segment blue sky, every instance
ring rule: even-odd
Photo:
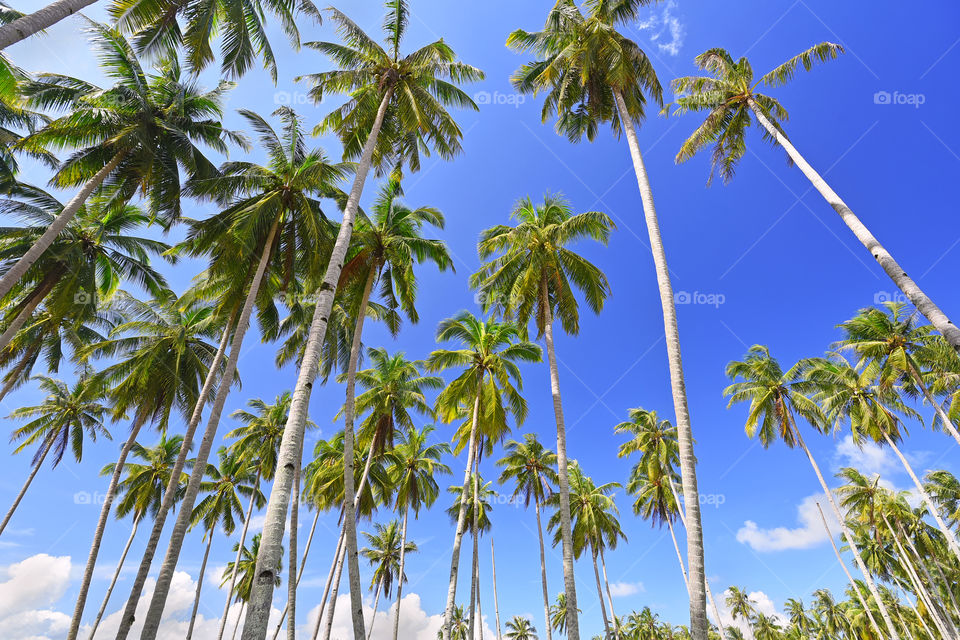
[[[770,609],[824,586],[841,591],[845,579],[822,532],[812,502],[819,487],[802,454],[777,445],[767,452],[743,434],[744,407],[726,410],[723,367],[755,343],[767,344],[784,365],[821,352],[838,337],[834,326],[861,308],[890,297],[894,287],[802,175],[751,131],[748,151],[732,184],[706,187],[707,156],[677,167],[672,159],[684,138],[700,123],[695,116],[665,119],[652,113],[639,134],[658,208],[675,290],[692,301],[678,307],[679,324],[699,466],[708,575],[717,594],[731,584],[748,588]],[[409,204],[438,206],[448,218],[443,236],[455,258],[456,274],[421,269],[420,324],[405,327],[396,341],[374,324],[364,342],[419,358],[430,353],[436,322],[462,309],[478,310],[465,280],[479,265],[474,244],[481,229],[505,221],[516,198],[561,191],[577,209],[610,213],[619,227],[607,248],[586,244],[578,248],[608,274],[613,293],[600,316],[584,315],[580,336],[557,336],[570,453],[597,482],[625,482],[630,463],[616,458],[618,439],[612,429],[630,407],[642,406],[672,417],[660,307],[636,186],[625,143],[604,130],[593,144],[572,145],[541,122],[539,101],[514,95],[507,77],[524,59],[502,46],[510,30],[539,28],[550,2],[488,2],[483,10],[438,0],[413,0],[407,48],[443,36],[463,60],[484,69],[488,79],[466,89],[482,104],[479,112],[457,113],[464,132],[464,154],[451,163],[430,159],[404,184]],[[848,54],[775,91],[792,116],[785,128],[796,145],[947,314],[960,314],[955,292],[960,240],[950,188],[960,167],[960,133],[955,124],[958,5],[936,0],[919,13],[889,1],[872,4],[869,14],[855,4],[810,0],[739,3],[680,0],[658,4],[625,30],[651,55],[662,83],[693,72],[692,57],[709,47],[723,46],[735,56],[748,55],[758,75],[820,40],[841,42]],[[56,471],[42,470],[0,544],[0,635],[62,638],[99,509],[75,502],[75,492],[102,493],[107,483],[96,472],[115,457],[128,425],[116,424],[113,439],[87,448],[82,466],[66,459]],[[648,604],[666,620],[686,623],[686,595],[669,536],[632,516],[629,498],[620,491],[617,500],[628,541],[606,557],[618,615]],[[539,630],[543,625],[534,514],[518,506],[498,503],[492,513],[501,618],[530,613]],[[443,602],[453,529],[444,513],[448,496],[410,528],[421,551],[408,560],[411,637],[429,637]],[[340,101],[336,97],[314,107],[292,77],[328,68],[313,50],[293,51],[275,34],[281,78],[275,87],[260,69],[247,74],[230,95],[226,125],[242,128],[236,107],[268,114],[280,104],[292,104],[311,125]],[[75,18],[9,50],[14,61],[32,71],[49,70],[101,81]],[[230,412],[254,397],[270,399],[294,385],[295,370],[273,370],[274,347],[249,334],[239,365],[244,387],[227,401]],[[910,481],[883,450],[858,451],[841,434],[807,439],[826,469],[855,464],[905,489]],[[333,515],[322,516],[299,599],[300,625],[318,602],[337,533]],[[555,435],[546,364],[523,369],[530,417],[514,436],[533,431],[553,447]],[[904,447],[918,470],[943,467],[960,473],[954,441],[915,424]],[[87,620],[95,614],[131,524],[111,520],[87,608]],[[178,637],[174,621],[186,617],[203,548],[198,532],[184,546],[175,592],[187,600],[171,605],[170,637]],[[602,627],[590,563],[576,567],[584,633],[599,633]],[[332,384],[314,391],[310,414],[325,438],[338,428],[331,420],[343,399],[342,387]],[[0,494],[9,502],[28,473],[28,456],[8,457],[0,474]],[[378,33],[382,6],[370,1],[341,7],[371,33]],[[484,615],[493,626],[489,541],[481,546]],[[207,620],[220,616],[224,595],[208,577],[200,610]],[[200,264],[162,268],[176,289],[186,286]],[[563,588],[558,551],[547,551],[551,598]],[[232,540],[215,539],[210,564],[217,572],[231,557]],[[27,387],[4,400],[1,414],[40,398]],[[123,606],[135,559],[115,592],[108,614]],[[304,40],[335,38],[331,26],[304,25]],[[456,473],[442,484],[459,483],[465,456],[448,460]],[[340,152],[335,138],[315,140],[335,158]],[[30,165],[25,179],[45,183],[44,170]],[[378,187],[370,181],[363,202],[369,203]],[[138,560],[146,532],[130,552]],[[440,427],[436,437],[449,438],[452,429]],[[103,17],[103,1],[88,13]],[[191,216],[206,215],[190,203]],[[225,418],[220,434],[234,425]]]

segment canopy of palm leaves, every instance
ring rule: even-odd
[[[372,591],[379,585],[385,595],[391,597],[393,586],[395,581],[407,582],[407,575],[399,576],[400,568],[401,534],[400,523],[396,520],[392,520],[386,524],[375,523],[375,533],[363,532],[369,546],[360,550],[360,555],[365,558],[373,569],[370,586]],[[418,551],[417,543],[407,540],[405,547],[405,555]]]
[[[132,512],[134,520],[139,520],[148,514],[156,514],[160,507],[166,489],[171,479],[171,472],[184,438],[178,434],[170,437],[162,433],[159,441],[154,447],[145,447],[139,443],[135,443],[130,453],[133,458],[143,462],[126,462],[123,469],[124,477],[116,488],[121,496],[116,506],[116,516],[121,519]],[[178,485],[178,494],[182,494],[185,489],[189,476],[182,472]],[[116,464],[111,463],[102,468],[101,475],[107,476],[113,473]]]
[[[240,602],[248,602],[256,573],[257,560],[259,553],[262,534],[258,533],[252,537],[250,547],[242,546],[239,563],[229,562],[225,567],[220,587],[229,583],[234,573],[238,576],[234,586],[234,592]],[[279,574],[282,568],[278,563],[275,587],[281,584]],[[237,542],[233,547],[233,551],[237,551],[240,546]]]
[[[194,508],[192,515],[193,525],[202,524],[204,530],[211,536],[216,527],[220,527],[227,535],[231,534],[245,515],[241,498],[253,499],[255,506],[262,508],[267,499],[259,489],[255,490],[256,472],[249,463],[225,448],[221,448],[218,453],[219,459],[218,465],[207,464],[206,478],[201,485],[202,498]]]

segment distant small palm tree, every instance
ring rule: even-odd
[[[400,524],[397,520],[392,520],[385,525],[376,522],[374,534],[363,532],[370,546],[360,550],[360,555],[367,559],[373,570],[370,587],[375,593],[372,615],[367,638],[371,638],[376,617],[377,609],[381,593],[390,598],[395,581],[398,586],[407,580],[401,568],[401,555],[418,551],[417,545],[413,542],[404,540]]]
[[[233,551],[239,551],[240,558],[239,562],[231,562],[227,564],[222,577],[221,588],[229,582],[235,584],[233,593],[235,603],[240,602],[241,606],[234,626],[233,635],[234,638],[245,607],[249,601],[253,586],[260,549],[261,533],[252,536],[250,549],[236,542]],[[273,587],[278,587],[281,583],[280,573],[282,569],[282,562],[276,568]]]
[[[536,630],[530,620],[521,616],[516,616],[506,623],[507,632],[504,635],[512,640],[538,640]]]

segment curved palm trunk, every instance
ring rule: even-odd
[[[375,596],[370,624],[368,634],[366,637],[369,640],[372,638],[373,627],[375,622],[380,597],[382,589],[382,578],[376,582]]]
[[[258,470],[255,481],[253,493],[251,494],[247,510],[244,516],[244,521],[234,560],[234,568],[239,566],[247,534],[256,496],[259,490],[262,471]],[[228,589],[228,595],[224,609],[221,617],[217,636],[217,640],[222,640],[226,625],[227,617],[234,594],[238,572],[233,570]]]
[[[956,350],[960,350],[960,331],[943,312],[917,285],[846,204],[795,148],[788,138],[775,127],[751,99],[748,104],[759,122],[787,153],[790,158],[810,181],[813,186],[838,214],[846,225],[854,234],[860,243],[867,249],[898,288]]]
[[[592,550],[592,560],[595,576],[599,602],[605,631],[605,638],[613,638],[609,621],[606,610],[599,571],[597,561],[597,552]]]
[[[298,586],[304,572],[305,564],[320,515],[319,509],[315,515],[305,546],[304,552],[300,562],[299,569],[297,573],[296,584]],[[288,601],[280,615],[280,621],[272,637],[274,640],[278,637],[290,605],[288,593]],[[340,544],[338,540],[338,549]]]
[[[339,589],[342,577],[343,561],[343,557],[345,553],[345,533],[343,533],[344,544],[340,546],[335,564],[336,568],[328,603],[328,607],[325,612],[326,616],[324,627],[323,640],[330,640]]]
[[[0,278],[0,299],[4,298],[37,260],[51,245],[90,196],[116,168],[125,156],[125,152],[121,151],[114,155],[108,163],[85,183],[77,194],[66,204],[61,212],[27,252]],[[20,21],[30,17],[26,16],[0,28],[0,50],[4,47],[2,43],[2,37],[5,30],[9,30]]]
[[[940,403],[936,401],[928,387],[924,382],[919,372],[912,362],[908,361],[908,366],[911,376],[922,391],[926,400],[934,409],[944,426],[959,444],[960,444],[960,433],[947,414]]]
[[[397,586],[397,601],[396,610],[393,623],[393,640],[398,640],[402,591],[405,573],[405,549],[407,537],[407,530],[409,506],[405,504],[402,528],[399,567]]]
[[[213,531],[207,531],[207,542],[198,578],[193,606],[185,640],[191,640],[199,606],[200,598],[205,571],[210,550],[212,543],[213,535]]]
[[[288,592],[288,615],[287,640],[296,640],[296,593],[299,577],[291,580],[292,576],[297,576],[297,532],[299,511],[300,469],[298,465],[297,473],[294,477],[294,493],[291,508],[291,523],[289,535],[289,549]]]
[[[172,531],[170,540],[145,619],[141,640],[156,640],[160,622],[186,532],[191,522],[192,513],[204,475],[223,409],[233,381],[244,337],[249,326],[251,313],[268,265],[279,221],[275,220],[265,242],[259,262],[243,305],[231,343],[230,355],[218,386],[205,431],[196,455],[192,472],[181,502],[180,510]],[[123,640],[118,633],[118,640]]]
[[[559,488],[559,510],[561,526],[562,555],[566,604],[566,630],[568,640],[580,640],[573,556],[572,527],[571,523],[568,466],[565,425],[559,383],[559,375],[553,339],[553,314],[548,302],[542,306],[545,314],[544,335],[547,348],[552,398],[557,430],[557,453]],[[541,283],[541,294],[543,301],[547,300],[546,281]]]
[[[535,510],[537,523],[539,546],[542,589],[544,604],[546,640],[552,640],[552,626],[550,618],[550,611],[549,596],[545,563],[545,552],[540,512],[540,505],[538,501],[535,501]]]
[[[451,640],[452,632],[452,625],[459,567],[461,545],[466,526],[466,501],[461,499],[458,512],[457,524],[453,546],[447,598],[445,608],[442,633],[442,640]],[[471,427],[468,443],[468,455],[462,487],[467,487],[470,480],[476,454],[477,425],[480,400],[480,390],[482,381],[478,381],[477,394],[472,412]]]
[[[292,475],[298,467],[297,461],[301,459],[304,434],[310,396],[317,372],[319,360],[336,287],[350,242],[356,213],[366,177],[371,167],[374,149],[393,90],[389,88],[384,94],[358,165],[354,183],[345,206],[342,220],[320,291],[295,389],[288,419],[281,442],[277,475],[274,480],[268,505],[256,571],[241,640],[265,640],[272,601],[276,568],[281,555],[281,545],[293,479]],[[353,610],[354,628],[361,631],[359,638],[363,638],[362,607]],[[347,509],[352,506],[347,499]],[[345,465],[353,463],[351,458]]]
[[[34,465],[24,484],[4,518],[0,526],[0,535],[2,533],[11,519],[14,513],[42,465],[45,458],[49,453],[52,443],[45,443],[46,447],[40,457]]]
[[[496,568],[494,546],[494,542],[491,536],[491,549],[492,585],[495,609],[496,635],[497,640],[501,640],[501,626],[498,600],[496,582]]]
[[[7,380],[0,392],[0,402],[16,387],[27,380],[21,378],[22,374],[33,359],[39,349],[38,347],[32,347],[25,352],[20,358],[16,366],[12,369],[4,376]]]
[[[600,547],[600,564],[603,576],[603,580],[608,601],[610,608],[610,615],[613,627],[614,638],[619,639],[619,630],[617,626],[617,619],[614,608],[606,567],[603,547]]]
[[[93,640],[94,636],[108,604],[110,597],[115,586],[124,563],[125,559],[136,534],[140,520],[139,518],[135,516],[131,533],[124,547],[109,586],[106,592],[104,599],[93,624],[90,632],[89,639]]]
[[[651,188],[641,153],[637,136],[625,102],[619,90],[614,90],[614,95],[636,175],[653,258],[661,303],[673,400],[677,429],[682,487],[685,500],[687,539],[687,552],[690,582],[690,632],[692,640],[707,640],[709,627],[706,611],[705,578],[703,538],[692,431],[688,409],[673,291]]]
[[[56,0],[56,1],[32,13],[23,16],[0,28],[0,50],[4,49],[45,29],[93,4],[97,0]]]
[[[126,458],[136,441],[137,436],[141,428],[146,421],[147,416],[138,411],[127,440],[124,444],[114,468],[95,531],[94,537],[88,557],[69,630],[66,640],[76,640],[100,546],[113,501]]]
[[[42,280],[28,295],[23,302],[21,307],[12,321],[0,336],[0,353],[4,350],[19,331],[32,317],[35,310],[59,281],[63,273],[63,269],[58,267],[46,274]]]
[[[913,586],[916,596],[923,602],[928,613],[944,639],[956,637],[950,634],[945,623],[925,587],[916,573],[911,562],[905,557],[906,555],[898,539],[894,536],[894,541],[902,567],[906,572]]]
[[[826,532],[830,541],[838,561],[842,568],[849,582],[857,596],[878,638],[882,638],[883,635],[872,614],[871,610],[867,604],[843,560],[826,520],[818,501],[817,507]]]
[[[317,639],[324,615],[325,607],[326,607],[334,578],[335,572],[343,546],[343,532],[341,528],[334,557],[325,585],[314,629],[311,635],[311,640]]]
[[[180,488],[180,478],[186,463],[202,414],[203,408],[212,390],[217,373],[224,358],[234,317],[231,313],[224,330],[217,351],[211,363],[205,380],[184,435],[183,442],[171,472],[170,479],[165,490],[160,507],[155,517],[149,538],[124,609],[117,635],[117,640],[125,640],[133,623],[137,606],[163,532],[166,518],[176,502]]]
[[[798,443],[806,454],[811,465],[835,515],[841,528],[844,537],[854,557],[856,563],[867,584],[869,590],[880,611],[886,627],[889,632],[891,640],[900,640],[895,626],[883,601],[880,596],[873,578],[865,564],[853,539],[844,517],[824,479],[819,467],[798,430],[794,424],[794,430]]]

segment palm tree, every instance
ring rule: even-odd
[[[455,609],[450,626],[450,637],[454,640],[468,640],[468,627],[463,606],[457,605]],[[438,640],[443,640],[445,631],[442,627],[437,634]]]
[[[740,620],[747,622],[752,618],[755,612],[754,603],[748,594],[746,589],[732,586],[727,589],[725,601],[726,605],[729,609],[732,617],[735,621]]]
[[[260,116],[248,110],[240,113],[258,134],[269,160],[266,167],[247,162],[229,162],[222,166],[219,174],[211,178],[199,178],[188,183],[188,193],[206,199],[211,199],[226,207],[221,213],[201,222],[194,223],[185,248],[191,253],[213,253],[212,279],[236,272],[238,263],[243,271],[234,283],[237,295],[244,296],[225,369],[215,395],[204,434],[196,454],[197,463],[183,500],[185,506],[175,524],[144,623],[144,640],[155,640],[188,523],[184,513],[194,504],[202,477],[196,468],[206,464],[234,375],[254,304],[271,286],[264,286],[275,273],[283,280],[293,280],[295,270],[315,268],[322,251],[301,251],[304,246],[322,247],[327,243],[330,229],[317,197],[335,197],[340,194],[335,185],[345,174],[346,166],[328,162],[321,149],[306,149],[300,118],[291,109],[281,108],[275,112],[283,125],[282,137]],[[122,640],[131,625],[136,603],[131,594],[124,620],[126,627]]]
[[[179,434],[168,438],[166,434],[162,434],[156,446],[148,448],[136,443],[131,450],[131,455],[145,463],[125,463],[126,477],[118,484],[117,491],[123,497],[117,502],[116,517],[121,519],[132,513],[133,517],[133,524],[130,535],[124,547],[111,581],[90,632],[89,639],[93,638],[105,611],[128,552],[136,534],[140,522],[147,513],[155,514],[159,511],[165,490],[170,482],[172,469],[183,439]],[[115,465],[111,463],[102,468],[101,475],[112,475]],[[177,484],[184,487],[187,479],[186,474],[182,474]]]
[[[566,596],[565,592],[560,592],[556,598],[556,604],[551,606],[550,611],[550,625],[552,629],[562,634],[566,634],[567,613]]]
[[[578,289],[593,312],[599,313],[609,292],[608,280],[597,267],[567,247],[581,239],[593,239],[606,244],[614,225],[607,215],[597,212],[573,214],[569,202],[561,197],[548,195],[540,206],[528,198],[518,201],[511,215],[517,220],[517,226],[498,225],[482,232],[478,247],[480,258],[487,261],[471,279],[471,284],[478,288],[489,307],[499,307],[506,316],[515,318],[519,325],[526,326],[535,316],[538,337],[544,337],[546,342],[557,431],[557,455],[565,588],[569,603],[576,604],[572,546],[565,428],[553,334],[553,321],[557,317],[566,333],[576,335],[579,331],[579,306],[573,291]],[[567,610],[573,617],[568,623],[568,629],[577,629],[575,607]]]
[[[506,455],[496,463],[503,468],[498,481],[502,485],[512,480],[514,488],[511,498],[515,500],[522,496],[526,508],[533,501],[535,507],[540,555],[541,580],[544,604],[545,626],[547,640],[552,640],[552,634],[543,537],[540,508],[553,493],[552,487],[559,482],[555,468],[557,457],[553,452],[543,447],[534,434],[525,434],[523,443],[512,440],[505,444]]]
[[[369,563],[373,570],[370,587],[375,592],[375,596],[368,638],[372,637],[372,629],[375,621],[379,597],[381,592],[390,598],[395,580],[398,586],[407,580],[401,568],[401,556],[407,553],[418,551],[417,545],[404,539],[400,523],[396,520],[392,520],[385,525],[379,523],[375,524],[375,534],[364,532],[369,547],[363,549],[360,553]]]
[[[143,425],[151,421],[161,430],[166,429],[173,411],[188,417],[195,406],[217,350],[208,340],[216,335],[216,327],[210,323],[210,308],[202,305],[181,305],[171,292],[165,292],[161,298],[148,302],[141,302],[126,295],[120,296],[119,303],[127,321],[117,326],[106,341],[86,346],[85,353],[91,357],[106,357],[115,362],[100,373],[104,380],[112,384],[113,416],[118,418],[133,410],[133,419],[129,435],[121,450],[107,489],[82,580],[67,640],[76,639],[103,534],[126,458],[130,452]],[[174,469],[172,481],[180,482],[178,470]]]
[[[784,149],[792,163],[796,165],[875,259],[894,283],[955,349],[960,349],[960,331],[908,275],[863,223],[797,150],[787,137],[781,123],[788,119],[787,111],[776,99],[756,91],[762,85],[772,89],[787,84],[801,66],[808,71],[816,64],[835,59],[844,51],[842,46],[824,41],[793,57],[755,81],[751,65],[745,57],[735,61],[725,49],[712,48],[696,57],[696,65],[708,75],[679,78],[673,81],[673,90],[679,96],[676,101],[676,113],[707,112],[707,118],[683,145],[677,156],[677,162],[683,162],[709,146],[713,146],[713,168],[718,167],[725,182],[732,179],[736,166],[746,151],[745,134],[754,117],[763,130],[764,138]]]
[[[72,387],[61,381],[45,376],[37,376],[39,389],[48,393],[40,405],[16,408],[11,414],[11,418],[34,418],[29,422],[13,431],[11,441],[21,441],[13,453],[20,453],[36,443],[37,449],[31,461],[32,467],[31,472],[0,525],[0,535],[6,527],[47,456],[52,452],[51,467],[56,468],[69,448],[78,463],[82,459],[84,435],[94,442],[99,435],[112,439],[104,424],[104,419],[109,410],[108,406],[104,403],[107,393],[103,380],[87,369],[76,381]]]
[[[129,42],[115,29],[87,20],[93,44],[97,48],[104,73],[117,82],[107,90],[84,81],[56,74],[43,74],[23,87],[25,94],[37,108],[69,111],[18,143],[26,150],[75,149],[71,156],[60,165],[50,183],[58,188],[81,187],[36,241],[0,278],[0,298],[5,297],[59,236],[90,196],[103,185],[107,185],[117,200],[128,200],[142,190],[149,214],[169,223],[180,217],[181,168],[189,175],[207,175],[215,169],[196,144],[202,144],[217,152],[227,153],[227,141],[246,147],[245,138],[222,127],[222,102],[231,84],[223,81],[212,91],[204,92],[191,82],[182,82],[180,68],[174,59],[166,62],[153,74],[146,74]]]
[[[483,321],[464,310],[453,317],[440,322],[436,336],[437,343],[455,340],[461,344],[461,349],[439,349],[432,352],[428,360],[428,369],[438,371],[456,367],[464,369],[439,395],[436,402],[438,416],[447,422],[460,418],[463,407],[472,405],[470,433],[467,442],[468,455],[464,473],[463,487],[469,482],[478,454],[478,423],[495,421],[501,424],[507,411],[512,412],[518,424],[525,419],[527,411],[526,403],[518,391],[522,388],[522,380],[518,366],[518,362],[535,362],[541,360],[541,349],[536,345],[520,338],[520,329],[512,322],[497,322],[491,318]],[[465,529],[467,513],[467,504],[461,502],[452,552],[450,576],[444,616],[443,640],[449,640],[451,622],[454,611],[461,542]]]
[[[457,521],[461,509],[466,510],[466,517],[471,523],[471,536],[473,540],[473,550],[471,570],[471,588],[469,614],[469,637],[474,637],[478,619],[483,619],[479,612],[480,600],[478,541],[481,534],[490,530],[493,526],[489,516],[492,509],[492,500],[495,495],[490,482],[484,482],[476,470],[471,476],[470,481],[461,486],[452,486],[447,489],[454,497],[454,502],[446,511],[452,522]]]
[[[680,466],[686,506],[688,555],[692,587],[690,594],[691,633],[693,640],[706,640],[709,626],[706,611],[702,532],[694,453],[673,291],[651,187],[640,148],[636,128],[644,120],[647,97],[662,105],[662,88],[648,57],[638,45],[618,32],[617,25],[636,19],[640,7],[649,4],[649,0],[621,0],[588,3],[588,15],[583,15],[573,0],[559,0],[549,14],[543,30],[539,32],[514,31],[506,41],[509,47],[535,53],[539,59],[521,67],[513,76],[514,87],[525,93],[546,92],[542,114],[544,122],[555,114],[557,131],[572,141],[594,138],[601,124],[609,122],[615,135],[625,134],[636,176],[655,269],[662,311],[672,394],[680,448]],[[578,640],[578,631],[574,629],[573,640]]]
[[[516,616],[506,623],[507,631],[505,637],[514,640],[537,640],[538,638],[535,628],[530,620],[521,616]]]
[[[928,473],[925,478],[926,482],[925,489],[945,514],[952,527],[957,527],[960,522],[960,481],[947,470],[936,470]]]
[[[344,146],[344,158],[358,158],[356,176],[345,205],[340,228],[322,281],[294,394],[294,400],[281,451],[280,473],[272,489],[265,526],[263,571],[269,572],[278,556],[294,478],[289,471],[302,456],[304,424],[335,292],[347,256],[362,191],[371,166],[382,167],[393,158],[398,165],[406,161],[414,171],[419,167],[418,153],[433,148],[442,158],[451,158],[460,152],[461,130],[445,108],[449,106],[477,108],[471,99],[456,84],[482,79],[482,71],[457,61],[454,52],[442,39],[401,57],[400,44],[406,31],[409,10],[404,0],[387,0],[388,16],[383,26],[387,37],[387,50],[379,45],[344,14],[332,7],[329,11],[345,43],[315,42],[306,44],[332,58],[338,69],[304,76],[313,85],[310,94],[318,104],[327,93],[349,93],[352,99],[321,121],[318,130],[336,132]],[[244,626],[243,640],[264,640],[272,601],[271,580],[264,580],[257,583]],[[348,564],[354,634],[358,639],[364,636],[359,565],[352,560]],[[347,527],[347,547],[357,549],[352,527]],[[347,433],[346,461],[352,461],[352,434]],[[347,501],[345,521],[354,521],[354,506]],[[349,473],[345,475],[347,486],[353,481]]]
[[[730,398],[728,407],[736,403],[749,401],[750,407],[745,427],[748,437],[758,437],[765,448],[780,439],[790,448],[800,447],[806,455],[841,527],[845,539],[883,617],[887,629],[894,640],[899,640],[898,634],[877,590],[876,585],[859,552],[831,491],[827,485],[818,464],[804,441],[795,417],[800,416],[816,429],[821,430],[827,427],[826,417],[820,407],[804,393],[811,391],[811,384],[800,376],[808,364],[800,362],[785,373],[766,346],[754,345],[748,352],[743,361],[733,361],[727,365],[726,372],[733,382],[723,393]]]
[[[243,614],[243,609],[249,602],[255,580],[257,563],[261,548],[261,534],[257,533],[251,538],[251,548],[241,547],[238,542],[234,547],[235,551],[239,550],[240,561],[228,563],[224,572],[221,587],[227,584],[228,577],[235,585],[234,589],[235,601],[242,604],[234,628],[234,637],[238,625]],[[282,563],[276,567],[273,578],[275,587],[280,585],[281,581],[280,574],[282,567]]]
[[[399,564],[399,574],[404,576],[408,515],[412,509],[415,520],[423,507],[429,508],[437,499],[440,491],[435,476],[451,473],[450,468],[441,462],[442,456],[451,452],[448,443],[427,444],[428,436],[434,431],[434,427],[428,425],[419,430],[411,427],[402,432],[400,441],[391,451],[389,472],[393,489],[394,509],[403,512]],[[403,581],[397,583],[397,603],[393,625],[393,640],[398,640]]]

